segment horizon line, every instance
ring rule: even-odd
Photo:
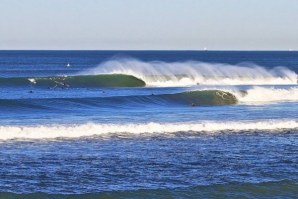
[[[204,52],[215,51],[248,51],[246,52],[255,51],[265,52],[263,51],[271,52],[277,51],[275,52],[297,52],[298,50],[294,49],[287,49],[289,50],[283,49],[240,49],[210,49],[212,50],[206,49],[208,50],[202,49],[0,49],[0,51],[200,51]]]

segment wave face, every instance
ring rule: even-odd
[[[170,63],[170,62],[155,61],[151,62],[145,62],[134,59],[124,59],[111,60],[103,63],[93,69],[80,73],[83,74],[90,74],[94,75],[99,74],[125,74],[134,76],[145,81],[147,86],[157,86],[161,87],[176,86],[191,86],[200,84],[201,85],[272,85],[297,84],[297,75],[295,72],[283,67],[276,67],[272,69],[266,69],[263,67],[253,64],[245,64],[233,65],[217,63],[207,63],[195,61],[177,62]]]
[[[145,135],[168,134],[174,134],[180,132],[205,132],[214,133],[226,130],[239,132],[240,131],[256,130],[260,131],[261,130],[274,131],[282,129],[298,129],[298,121],[294,120],[288,120],[284,121],[280,120],[267,120],[265,121],[242,121],[226,122],[206,121],[202,121],[189,123],[153,123],[155,122],[140,124],[92,124],[92,123],[77,125],[60,125],[52,126],[48,125],[32,126],[0,126],[0,140],[21,139],[44,139],[67,138],[76,138],[90,136],[112,136],[116,134],[132,135]]]
[[[179,102],[180,101],[184,103],[191,104],[192,106],[207,105],[227,105],[236,104],[237,102],[237,98],[232,94],[228,92],[217,90],[204,90],[202,91],[191,91],[175,94],[167,94],[161,95],[159,96],[163,98],[171,101],[175,101]]]
[[[90,75],[72,76],[68,76],[38,77],[28,77],[30,78],[25,77],[5,78],[0,78],[0,86],[26,86],[47,87],[53,88],[60,87],[64,87],[62,88],[71,87],[140,87],[145,86],[145,82],[135,77],[130,75],[118,74],[103,74],[99,75]]]

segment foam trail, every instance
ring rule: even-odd
[[[171,86],[191,86],[199,84],[204,85],[274,85],[297,84],[297,75],[295,72],[283,67],[276,67],[270,70],[254,64],[243,64],[233,65],[217,63],[207,63],[195,61],[177,62],[168,63],[159,61],[147,62],[140,61],[136,59],[127,59],[110,60],[101,64],[95,68],[84,72],[81,74],[125,74],[134,76],[141,79],[146,82],[146,85],[151,86],[158,86],[162,87]]]
[[[48,125],[40,126],[0,126],[0,140],[21,139],[53,139],[61,137],[68,138],[76,138],[88,136],[106,136],[118,134],[133,135],[153,135],[157,133],[170,134],[178,132],[207,132],[212,133],[225,130],[239,131],[248,130],[268,130],[272,131],[280,129],[298,129],[298,120],[266,120],[264,121],[256,121],[228,122],[204,121],[196,122],[174,123],[154,123],[128,124],[95,124],[91,123],[78,125],[66,125],[46,126]]]
[[[234,94],[240,102],[257,103],[277,102],[280,101],[298,101],[298,87],[280,88],[272,88],[274,87],[269,88],[256,86],[250,89],[249,89],[243,93],[235,91],[228,91]]]

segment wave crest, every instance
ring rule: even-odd
[[[191,86],[199,84],[206,85],[272,85],[293,84],[297,84],[297,75],[295,72],[283,67],[276,67],[272,69],[268,69],[254,64],[242,64],[234,65],[218,63],[207,63],[195,61],[177,62],[172,63],[159,61],[146,62],[130,58],[124,58],[120,59],[107,61],[101,64],[97,67],[84,72],[81,74],[126,74],[134,76],[145,81],[147,86]]]

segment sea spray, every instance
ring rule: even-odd
[[[298,88],[297,86],[288,88],[276,88],[272,87],[268,88],[265,87],[255,86],[241,93],[242,92],[233,92],[233,94],[235,94],[239,100],[239,101],[249,103],[247,102],[254,103],[266,103],[270,102],[287,101],[298,101]]]
[[[176,86],[191,86],[200,84],[203,85],[272,85],[293,84],[297,84],[297,74],[293,71],[290,70],[285,67],[277,67],[270,69],[265,68],[252,63],[238,64],[234,65],[219,63],[207,63],[196,61],[174,62],[170,62],[156,61],[146,62],[131,58],[122,58],[107,61],[99,65],[98,67],[81,72],[80,74],[86,74],[90,75],[101,74],[125,74],[134,76],[145,81],[147,86],[157,86],[161,87]]]

